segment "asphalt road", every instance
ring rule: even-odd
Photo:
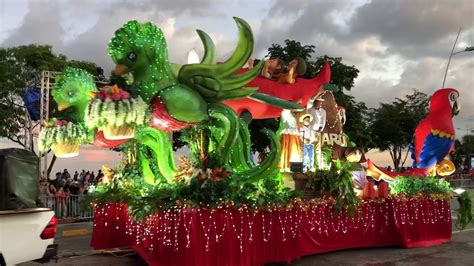
[[[294,262],[290,265],[300,266],[319,265],[362,265],[366,266],[383,265],[393,266],[404,265],[415,265],[426,266],[447,265],[451,266],[464,265],[474,265],[474,229],[469,229],[461,232],[454,232],[452,241],[448,243],[434,247],[424,248],[405,249],[399,248],[379,248],[361,249],[340,251],[304,257]],[[58,242],[60,246],[70,245],[67,249],[63,248],[60,252],[60,257],[57,262],[51,262],[44,265],[115,265],[146,265],[146,263],[132,251],[103,253],[93,252],[88,246],[91,237],[86,236],[60,240]],[[38,263],[32,262],[21,264],[23,266],[39,266]],[[76,255],[70,251],[74,249]]]

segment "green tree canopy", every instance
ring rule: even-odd
[[[82,68],[95,75],[97,65],[91,62],[71,60],[68,60],[65,55],[53,53],[52,46],[46,45],[38,45],[33,44],[8,48],[0,48],[0,121],[0,136],[5,137],[25,148],[34,151],[32,132],[34,124],[29,115],[24,104],[23,99],[27,86],[32,86],[31,82],[41,74],[41,71],[63,71],[65,67],[70,66]]]
[[[454,148],[450,155],[451,159],[456,166],[457,169],[466,168],[470,167],[469,166],[469,162],[468,157],[470,154],[474,154],[474,135],[464,135],[461,139],[461,140],[456,139]]]
[[[429,98],[426,94],[414,89],[412,94],[407,95],[403,98],[398,98],[391,103],[381,103],[379,107],[372,110],[371,115],[370,133],[374,146],[382,151],[389,151],[391,157],[395,168],[397,169],[404,164],[407,158],[409,152],[407,150],[403,159],[403,153],[409,146],[412,141],[415,130],[419,122],[428,114],[429,106]]]

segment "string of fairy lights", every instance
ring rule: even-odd
[[[366,231],[382,232],[391,226],[410,226],[444,224],[451,224],[451,213],[448,200],[442,199],[406,199],[394,197],[380,201],[371,200],[360,203],[355,214],[351,219],[347,209],[342,209],[338,214],[334,216],[334,205],[324,201],[312,201],[301,206],[297,205],[287,208],[277,208],[272,210],[226,207],[207,209],[203,208],[179,209],[173,209],[155,214],[142,221],[134,221],[127,214],[126,210],[127,206],[123,204],[105,204],[97,207],[95,212],[94,227],[99,227],[103,230],[111,230],[116,234],[124,233],[133,239],[136,245],[146,247],[150,253],[157,248],[171,248],[175,251],[184,248],[188,249],[194,245],[204,245],[207,252],[217,245],[222,244],[225,237],[234,237],[238,243],[240,252],[244,252],[246,247],[254,242],[285,241],[294,240],[300,236],[304,226],[313,234],[329,237],[339,234],[345,235],[350,232],[361,230]],[[196,230],[202,233],[203,239],[192,239],[191,236],[199,235]],[[196,223],[201,226],[192,227]]]

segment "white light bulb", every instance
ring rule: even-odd
[[[198,64],[200,61],[199,56],[195,50],[193,49],[192,49],[188,52],[187,63],[190,64]]]

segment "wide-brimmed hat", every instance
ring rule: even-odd
[[[311,123],[312,119],[313,121],[313,116],[310,114],[305,114],[303,115],[299,118],[299,122],[302,123],[303,123],[303,120],[308,117],[309,117]]]

